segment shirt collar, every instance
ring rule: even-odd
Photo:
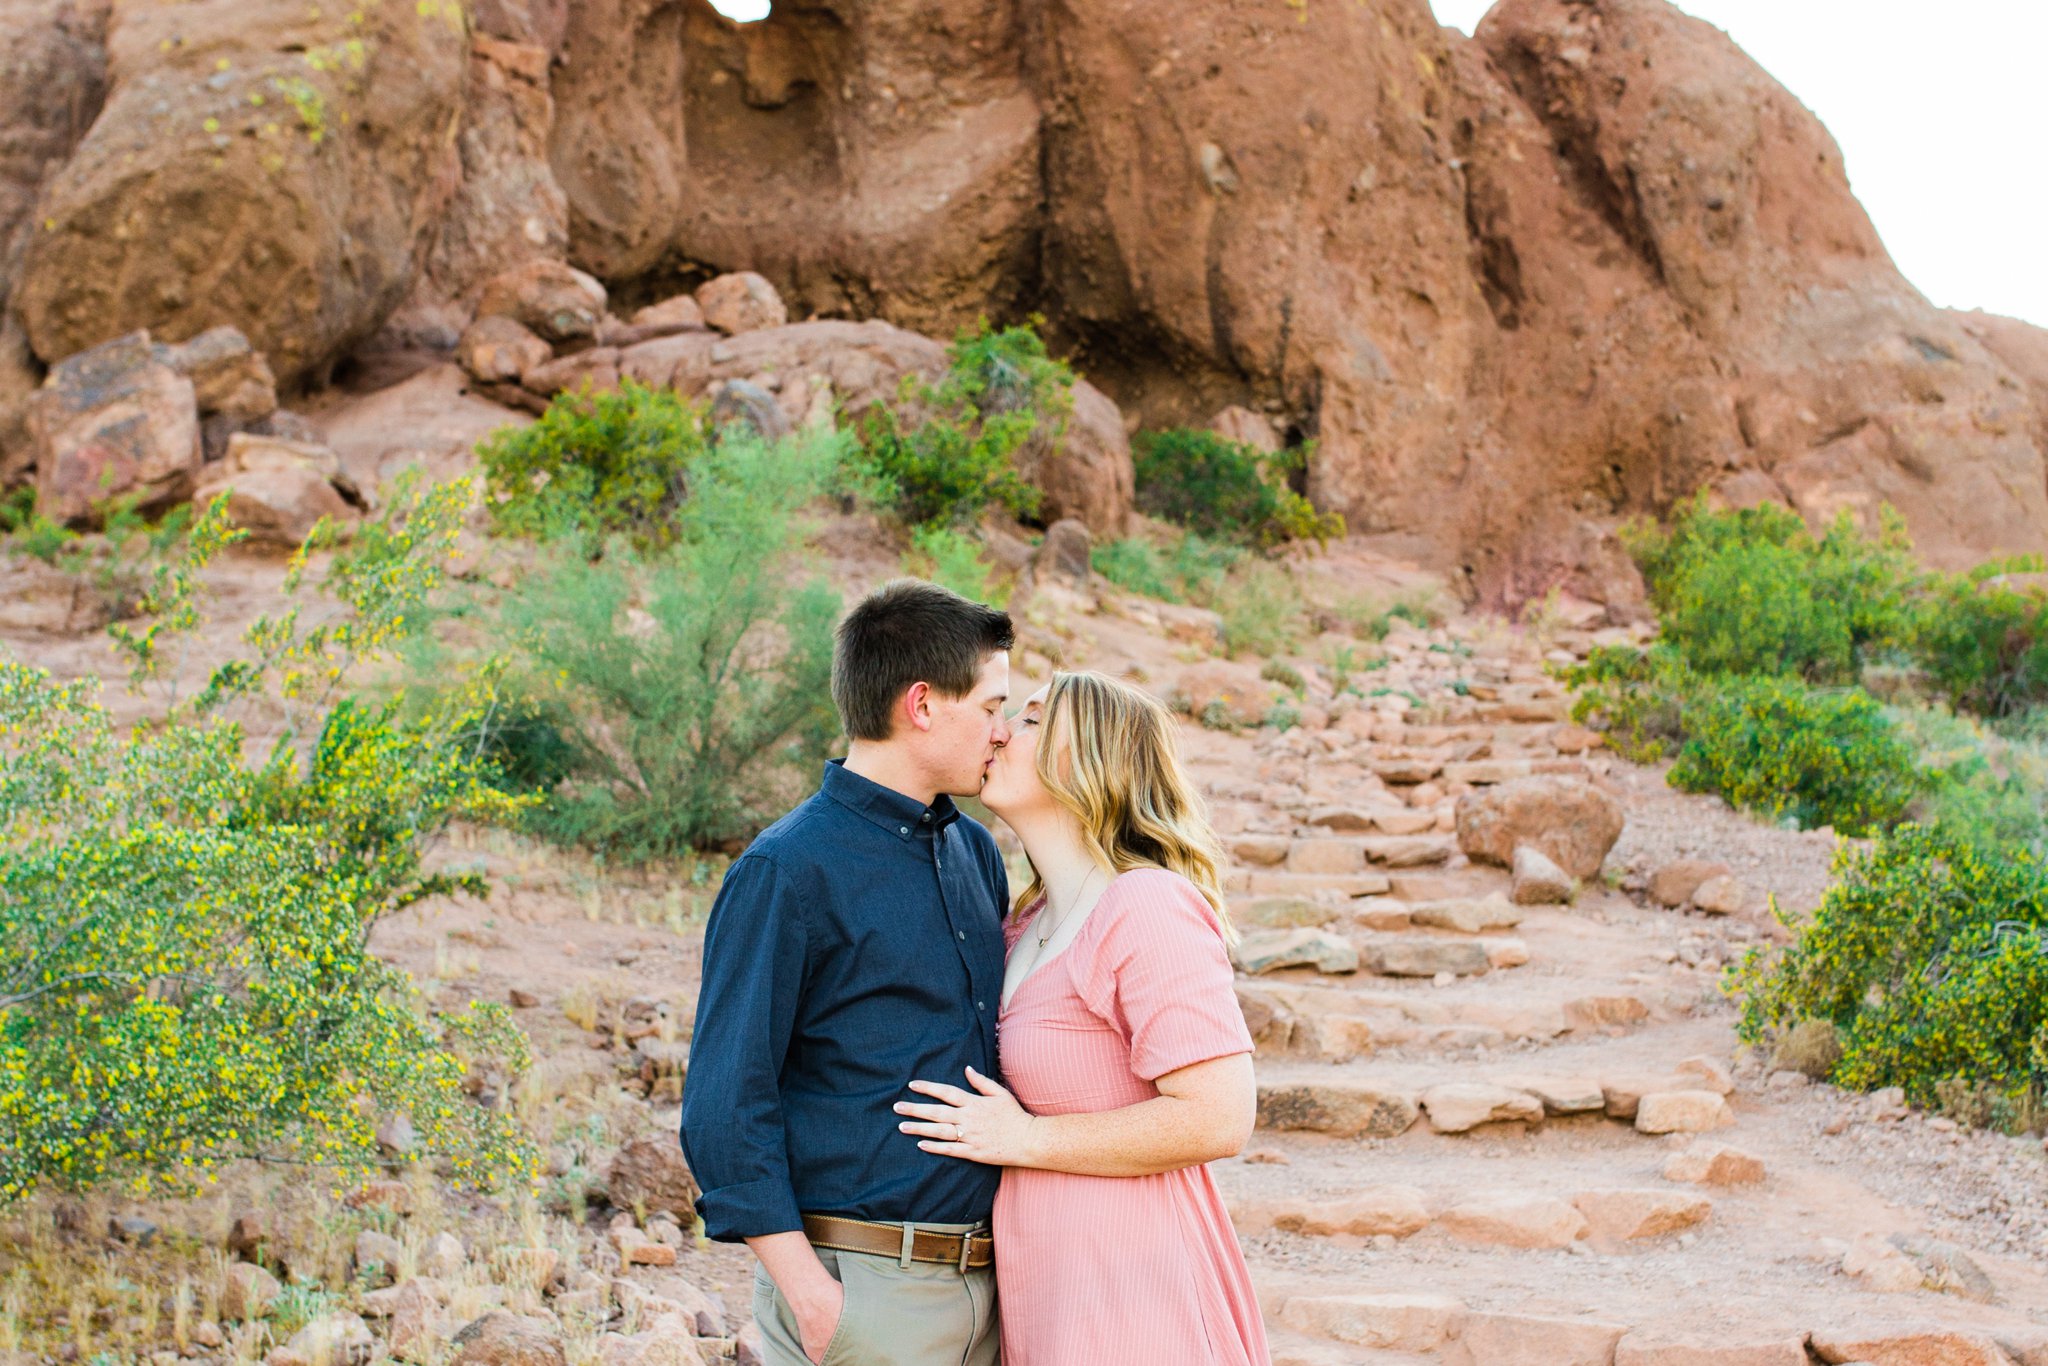
[[[907,840],[927,831],[942,829],[958,818],[960,812],[950,796],[940,793],[928,808],[912,798],[845,769],[845,759],[831,759],[826,764],[821,790],[824,794],[898,838]]]

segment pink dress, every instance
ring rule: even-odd
[[[993,1217],[1003,1362],[1010,1366],[1267,1366],[1270,1357],[1247,1269],[1221,1196],[1206,1165],[1151,1176],[1111,1179],[1012,1167],[1002,1177]],[[1096,1112],[1129,1106],[1157,1096],[1154,1078],[1194,1063],[1253,1050],[1238,1004],[1219,920],[1193,883],[1169,871],[1141,868],[1115,878],[1069,945],[1019,984],[998,1022],[1004,1080],[1028,1110],[1043,1115]],[[1007,926],[1006,942],[1013,949],[1043,902]]]

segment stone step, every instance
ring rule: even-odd
[[[1459,1135],[1488,1125],[1511,1124],[1532,1128],[1556,1119],[1598,1118],[1653,1138],[1673,1134],[1710,1134],[1737,1124],[1728,1097],[1734,1088],[1712,1059],[1694,1058],[1662,1071],[1632,1068],[1605,1075],[1556,1073],[1534,1065],[1498,1064],[1489,1068],[1462,1067],[1453,1072],[1418,1065],[1373,1067],[1284,1064],[1263,1066],[1257,1089],[1259,1127],[1270,1130],[1318,1132],[1343,1137],[1393,1137],[1413,1130],[1440,1135]]]
[[[1436,1357],[1403,1352],[1392,1352],[1360,1347],[1310,1336],[1268,1324],[1268,1342],[1272,1366],[1421,1366],[1438,1361]]]

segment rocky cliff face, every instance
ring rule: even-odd
[[[697,0],[487,0],[367,6],[329,18],[287,1],[95,8],[90,0],[0,0],[10,59],[43,75],[0,93],[0,228],[9,308],[34,358],[0,341],[0,410],[21,376],[137,326],[173,342],[219,322],[242,328],[287,383],[312,381],[371,333],[446,346],[470,315],[482,278],[525,257],[561,257],[603,279],[623,308],[727,269],[762,272],[802,315],[874,317],[926,332],[1038,310],[1083,370],[1145,423],[1197,423],[1235,403],[1316,444],[1308,491],[1363,530],[1403,540],[1487,599],[1513,602],[1558,586],[1610,599],[1627,590],[1612,525],[1706,486],[1737,502],[1779,498],[1816,517],[1896,504],[1931,557],[1947,562],[2048,546],[2048,342],[2034,328],[1934,310],[1899,276],[1854,197],[1826,129],[1718,31],[1657,0],[1502,0],[1472,40],[1437,27],[1424,0],[782,0],[764,23],[737,27]]]

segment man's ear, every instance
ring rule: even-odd
[[[904,718],[908,725],[920,731],[929,731],[933,724],[930,684],[918,681],[905,691],[902,702]]]

